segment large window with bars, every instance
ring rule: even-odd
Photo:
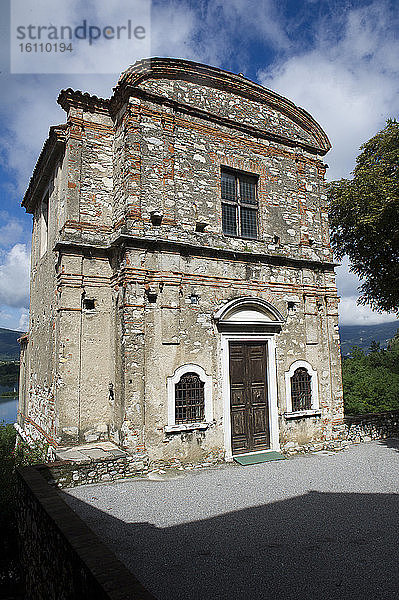
[[[204,383],[200,378],[197,373],[189,372],[181,376],[180,380],[175,386],[175,423],[179,424],[200,422],[204,420]]]
[[[312,400],[311,377],[306,368],[302,367],[298,367],[291,378],[291,398],[292,412],[310,410],[312,409]]]
[[[257,176],[245,174],[228,169],[221,169],[221,176],[222,221],[223,233],[226,235],[252,239],[258,239],[258,217]]]

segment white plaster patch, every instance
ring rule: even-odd
[[[158,138],[152,137],[148,138],[143,138],[149,143],[158,146],[163,144],[163,141]]]

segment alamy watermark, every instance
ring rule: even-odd
[[[151,0],[112,0],[97,3],[98,10],[93,14],[85,14],[85,4],[75,0],[11,0],[11,30],[10,34],[11,52],[11,73],[108,73],[119,72],[122,67],[132,63],[136,60],[151,55],[150,23]],[[118,15],[117,20],[112,20],[113,15]]]

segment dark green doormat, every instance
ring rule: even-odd
[[[269,452],[261,452],[248,455],[236,456],[233,457],[234,461],[242,465],[250,465],[265,462],[285,459],[286,457],[280,453],[275,451]]]

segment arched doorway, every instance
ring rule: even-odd
[[[259,298],[245,297],[232,300],[219,309],[215,315],[215,320],[221,336],[221,362],[223,382],[222,390],[224,405],[224,423],[226,458],[231,459],[234,455],[279,449],[277,395],[275,353],[275,336],[279,332],[284,321],[282,315],[269,303]]]

